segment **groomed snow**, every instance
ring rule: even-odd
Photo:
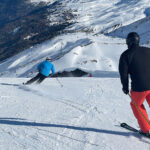
[[[130,102],[129,97],[124,95],[121,91],[121,86],[118,78],[59,78],[59,80],[63,85],[63,87],[60,86],[56,79],[47,79],[40,85],[35,84],[28,86],[24,86],[20,84],[28,79],[21,79],[14,78],[13,80],[10,78],[4,79],[0,79],[0,89],[1,93],[0,98],[0,107],[1,111],[0,116],[0,149],[3,150],[56,150],[128,150],[134,149],[139,150],[143,149],[145,150],[150,148],[150,140],[139,136],[134,133],[125,130],[119,127],[120,122],[126,122],[138,129],[137,123],[131,111],[129,103]]]

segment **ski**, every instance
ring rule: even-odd
[[[136,133],[145,137],[149,138],[150,140],[150,134],[147,134],[140,131],[125,123],[121,123],[120,126],[123,128]]]

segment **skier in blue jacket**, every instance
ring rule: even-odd
[[[52,75],[53,74],[55,73],[55,69],[53,64],[51,62],[51,58],[49,57],[47,57],[45,61],[38,65],[37,70],[38,68],[39,73],[33,78],[25,83],[23,84],[27,84],[25,85],[30,84],[36,81],[38,81],[36,82],[40,84],[43,80],[49,76],[51,71],[52,71]]]

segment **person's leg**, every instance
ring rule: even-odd
[[[30,84],[34,82],[40,78],[40,74],[39,72],[36,76],[25,83],[26,85]]]
[[[140,127],[143,132],[148,133],[150,130],[150,126],[145,119],[147,119],[149,122],[149,119],[145,108],[143,104],[144,101],[146,97],[146,96],[150,93],[146,91],[144,92],[137,92],[131,91],[131,96],[133,100],[134,100],[136,104],[139,108],[145,117],[145,118],[142,116],[142,115],[136,107],[134,103],[133,102],[132,100],[131,103],[131,107],[133,111],[134,115],[136,118]]]
[[[46,78],[47,78],[47,77],[41,74],[38,80],[37,81],[38,85],[39,84]]]
[[[147,102],[150,108],[150,91],[149,89],[149,93],[146,97]]]

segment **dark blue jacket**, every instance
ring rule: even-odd
[[[55,72],[55,70],[54,65],[49,61],[47,60],[38,65],[38,69],[40,73],[48,77],[50,74],[50,72],[51,70],[53,75]]]

